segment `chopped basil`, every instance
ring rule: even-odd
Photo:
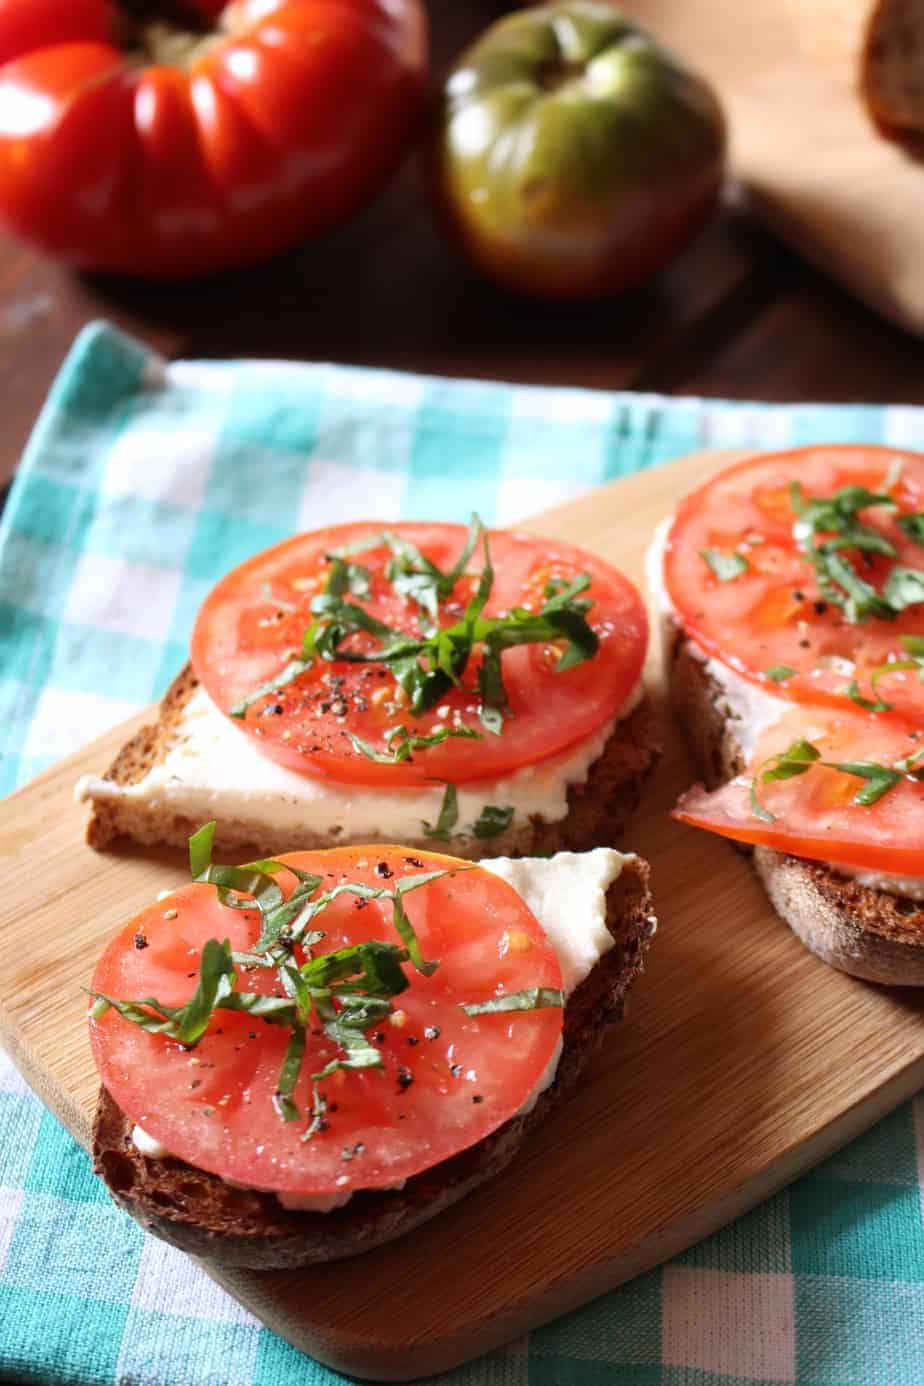
[[[481,739],[481,733],[465,725],[439,727],[434,733],[425,735],[411,734],[404,725],[399,725],[387,732],[385,740],[386,750],[380,751],[369,742],[350,732],[345,733],[356,749],[368,758],[380,764],[397,764],[412,760],[412,752],[426,749],[444,742],[450,738]]]
[[[746,558],[737,552],[725,553],[720,550],[712,548],[707,548],[699,551],[699,555],[707,565],[718,580],[722,582],[728,582],[736,579],[748,571],[750,566]]]
[[[331,557],[331,567],[325,587],[325,591],[333,596],[340,597],[346,593],[365,598],[369,597],[371,592],[371,574],[368,568],[361,565],[349,563],[338,557]]]
[[[301,1071],[306,1049],[306,1037],[304,1024],[296,1024],[292,1029],[277,1083],[274,1104],[285,1122],[290,1122],[298,1119],[300,1114],[293,1096]]]
[[[408,698],[412,712],[417,715],[429,710],[453,687],[461,686],[461,678],[476,647],[482,648],[482,664],[478,674],[482,724],[488,732],[499,734],[508,703],[501,667],[502,652],[517,645],[566,642],[554,670],[562,673],[595,656],[600,642],[585,616],[592,603],[579,595],[590,587],[590,575],[581,573],[573,581],[553,580],[546,587],[546,601],[537,613],[518,606],[500,617],[486,617],[483,612],[495,582],[487,535],[474,515],[466,544],[455,566],[445,573],[400,536],[384,531],[332,553],[335,563],[356,552],[387,545],[394,555],[387,572],[394,588],[414,598],[433,620],[433,629],[418,638],[388,626],[345,598],[340,588],[349,581],[341,576],[310,604],[315,619],[303,634],[301,654],[273,679],[245,697],[231,709],[231,715],[241,717],[260,698],[294,680],[317,659],[385,664]],[[480,540],[483,548],[483,565],[475,591],[460,619],[448,627],[437,627],[438,602],[451,594]],[[361,651],[344,644],[358,631],[370,635],[380,642],[374,651]]]
[[[847,687],[846,692],[848,697],[861,708],[872,713],[880,713],[892,710],[892,704],[886,702],[881,698],[868,699],[862,694],[857,680],[853,679]],[[875,692],[875,670],[871,680],[871,687]]]
[[[797,671],[793,668],[785,664],[773,665],[765,671],[765,676],[771,680],[778,683],[783,682],[794,676]]]
[[[440,812],[435,825],[432,828],[428,821],[424,821],[424,833],[426,837],[443,841],[449,841],[458,820],[458,800],[456,786],[448,782],[445,786]]]
[[[924,601],[924,571],[897,565],[891,570],[886,581],[883,594],[885,599],[893,610],[900,611]]]
[[[918,545],[924,546],[924,513],[913,513],[897,517],[896,523],[903,532]]]
[[[235,1011],[291,1031],[277,1085],[275,1104],[284,1121],[301,1117],[294,1096],[306,1051],[306,1029],[313,1015],[342,1052],[312,1078],[316,1082],[341,1068],[381,1067],[381,1052],[366,1039],[366,1029],[381,1022],[392,1010],[392,999],[410,985],[402,965],[409,961],[424,975],[433,975],[439,961],[426,959],[404,904],[404,896],[450,873],[442,870],[398,878],[391,890],[346,880],[319,895],[322,877],[270,859],[238,868],[213,864],[211,857],[215,826],[210,822],[190,839],[190,868],[198,882],[214,884],[223,906],[256,910],[261,916],[260,937],[252,952],[234,953],[229,943],[210,938],[203,947],[196,991],[184,1007],[168,1007],[151,997],[133,1002],[94,992],[93,1017],[100,1018],[111,1006],[125,1019],[151,1033],[164,1034],[191,1048],[201,1040],[216,1010]],[[307,926],[341,894],[390,901],[400,944],[374,939],[312,957],[310,950],[325,934]],[[237,990],[235,966],[274,967],[285,995],[270,995]],[[311,1119],[303,1140],[323,1129],[324,1102],[315,1087]],[[287,900],[272,876],[285,869],[298,881]],[[299,965],[294,955],[296,942],[306,955]]]
[[[326,1129],[327,1099],[315,1081],[312,1092],[313,1096],[310,1122],[301,1139],[306,1142],[319,1132]]]
[[[790,498],[797,517],[793,527],[794,537],[814,567],[821,595],[842,608],[848,621],[855,623],[869,618],[892,619],[907,606],[924,600],[924,576],[912,569],[897,567],[892,570],[882,594],[861,577],[851,561],[842,555],[843,550],[854,550],[867,555],[897,556],[894,546],[881,532],[859,519],[862,510],[879,507],[893,511],[898,508],[891,495],[852,485],[841,488],[830,497],[806,500],[798,482],[790,485]],[[897,517],[897,523],[904,528],[903,521],[914,517]]]
[[[539,987],[534,987],[490,999],[482,1003],[462,1004],[461,1008],[467,1015],[472,1016],[495,1013],[532,1010],[551,1007],[562,1007],[564,1003],[563,993],[559,989]]]
[[[821,762],[825,766],[849,775],[863,778],[867,783],[855,794],[853,802],[859,805],[866,806],[874,804],[901,781],[902,774],[891,768],[872,762],[849,762],[845,763]]]
[[[512,806],[500,807],[485,804],[478,819],[474,824],[472,830],[476,838],[483,839],[492,838],[501,834],[508,828],[512,820],[514,811]]]
[[[807,741],[801,739],[791,744],[785,751],[770,758],[757,769],[750,785],[750,801],[753,815],[767,822],[775,822],[775,817],[761,802],[757,793],[757,785],[786,780],[805,773],[820,756],[819,751]]]

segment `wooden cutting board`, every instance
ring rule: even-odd
[[[872,0],[651,0],[620,0],[620,5],[672,47],[683,60],[710,79],[722,100],[729,118],[731,170],[742,182],[756,211],[784,239],[877,310],[919,335],[924,331],[924,167],[876,132],[859,99],[857,47]]]
[[[405,1380],[456,1365],[588,1300],[678,1252],[752,1206],[867,1127],[924,1084],[924,992],[880,990],[836,973],[809,955],[771,911],[745,860],[726,843],[675,825],[666,812],[691,775],[674,731],[666,726],[666,758],[626,841],[651,861],[660,924],[646,976],[631,998],[630,1012],[567,1110],[532,1140],[503,1177],[404,1241],[352,1262],[296,1273],[208,1272],[290,1342],[342,1371],[377,1379]],[[0,804],[0,1033],[37,1092],[85,1146],[97,1087],[86,1038],[84,985],[106,940],[126,918],[186,873],[179,853],[94,854],[81,842],[85,812],[73,804],[72,786],[79,773],[102,770],[135,722],[108,735]],[[710,454],[634,476],[540,517],[529,528],[594,548],[643,583],[643,549],[654,527],[680,494],[731,454]],[[649,678],[660,697],[658,661],[652,656]]]

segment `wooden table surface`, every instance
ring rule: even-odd
[[[726,210],[653,285],[630,295],[590,305],[560,306],[524,301],[479,281],[440,240],[432,223],[418,167],[413,158],[374,206],[340,233],[260,267],[194,284],[166,286],[80,277],[0,239],[0,393],[5,421],[0,444],[0,484],[11,476],[46,391],[76,332],[88,321],[104,316],[169,356],[275,356],[385,366],[438,374],[757,399],[924,402],[924,344],[885,323],[755,225],[743,211]],[[435,71],[439,72],[469,39],[509,5],[490,0],[430,0]]]

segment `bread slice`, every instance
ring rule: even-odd
[[[612,1024],[621,1017],[627,991],[641,970],[648,941],[655,929],[646,863],[631,856],[607,892],[607,925],[615,943],[568,999],[564,1017],[563,1048],[555,1079],[528,1114],[513,1118],[483,1141],[408,1181],[402,1190],[357,1193],[346,1206],[326,1214],[286,1211],[272,1194],[233,1188],[215,1176],[171,1158],[155,1159],[141,1154],[132,1141],[133,1125],[103,1088],[100,1093],[93,1140],[94,1168],[104,1179],[115,1201],[153,1233],[187,1252],[227,1264],[255,1268],[290,1268],[353,1256],[405,1235],[497,1174],[512,1161],[532,1130],[548,1119],[578,1083],[593,1054],[609,1037]]]
[[[760,846],[753,848],[753,864],[776,911],[810,950],[832,966],[857,977],[889,985],[924,986],[924,903],[865,886],[827,866]],[[713,790],[745,768],[735,733],[734,715],[727,705],[721,684],[713,678],[689,639],[670,615],[664,619],[664,651],[673,709],[705,786]],[[752,849],[735,844],[750,854]]]
[[[920,159],[924,154],[924,3],[920,0],[878,0],[873,4],[865,4],[859,9],[868,13],[861,59],[860,88],[870,116],[883,135],[904,145],[908,152]]]
[[[495,838],[454,835],[441,849],[453,855],[473,859],[495,856],[543,855],[563,850],[581,851],[612,844],[637,806],[644,784],[662,753],[657,725],[649,702],[644,698],[628,716],[619,721],[584,783],[571,786],[568,795],[568,813],[562,820],[549,822],[534,814],[528,823],[516,822]],[[139,799],[119,796],[115,787],[137,785],[165,756],[181,735],[184,710],[199,687],[190,665],[185,666],[161,702],[158,721],[143,728],[123,747],[101,781],[87,783],[79,792],[93,804],[86,839],[96,849],[107,847],[115,838],[124,837],[143,844],[163,843],[182,847],[202,823]],[[348,843],[346,835],[323,835],[307,830],[280,834],[256,810],[248,817],[230,817],[216,802],[214,815],[218,820],[215,843],[220,850],[250,850],[256,855],[278,854],[290,850],[310,850]],[[362,842],[393,841],[395,830],[385,822],[380,835],[363,832]],[[433,839],[402,833],[402,841],[410,848],[433,846]]]

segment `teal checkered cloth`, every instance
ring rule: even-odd
[[[257,550],[301,529],[356,516],[452,518],[476,508],[488,522],[506,523],[610,479],[701,447],[782,447],[816,441],[861,441],[924,447],[924,409],[895,407],[774,406],[447,381],[322,365],[184,362],[168,365],[104,325],[81,335],[52,391],[13,488],[0,532],[0,789],[6,792],[158,695],[184,660],[193,613],[216,577]],[[921,1386],[924,1381],[924,1098],[918,1098],[793,1187],[688,1253],[557,1323],[443,1378],[457,1386],[758,1386]],[[0,1056],[0,1379],[149,1386],[327,1386],[343,1378],[301,1356],[253,1318],[180,1254],[146,1235],[111,1204],[83,1154]]]

